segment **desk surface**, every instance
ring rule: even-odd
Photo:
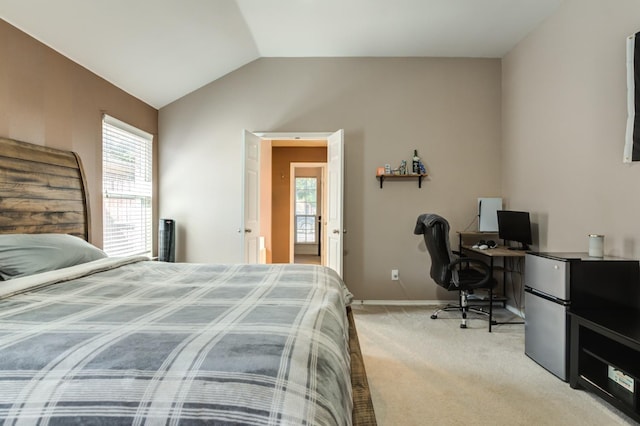
[[[462,249],[466,250],[486,256],[493,257],[524,257],[526,253],[526,250],[511,250],[504,246],[499,246],[495,248],[483,249],[485,250],[474,248],[469,245],[462,245]]]
[[[456,231],[457,233],[463,237],[473,237],[492,236],[496,236],[499,234],[498,231],[493,232],[489,231],[484,231],[482,232],[478,231]]]

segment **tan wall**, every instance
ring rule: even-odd
[[[102,177],[101,156],[102,142],[101,138],[102,114],[107,113],[157,136],[158,111],[131,96],[0,19],[0,136],[37,144],[75,151],[79,154],[84,166],[89,188],[92,226],[91,231],[92,243],[102,246]]]
[[[640,30],[640,3],[636,0],[566,0],[558,11],[506,56],[503,61],[503,192],[507,207],[531,211],[536,225],[540,250],[552,251],[588,251],[588,233],[605,234],[605,254],[635,258],[640,257],[640,164],[622,164],[626,119],[626,88],[625,47],[626,37]]]
[[[268,58],[255,61],[160,110],[161,214],[185,224],[185,239],[176,255],[183,260],[213,262],[242,262],[241,234],[242,174],[242,130],[284,132],[328,132],[345,129],[345,251],[344,278],[358,299],[442,299],[456,297],[438,287],[428,277],[429,264],[423,241],[413,231],[417,215],[426,212],[437,212],[448,218],[453,230],[463,229],[475,221],[477,197],[500,196],[501,170],[501,62],[497,59],[385,58],[317,58],[295,59]],[[419,190],[416,182],[387,182],[382,190],[375,178],[376,168],[387,163],[397,166],[402,159],[410,160],[414,148],[423,157],[430,176]],[[391,268],[400,269],[400,281],[390,281]]]
[[[327,162],[327,149],[323,147],[304,148],[298,147],[273,147],[272,152],[272,224],[271,231],[272,239],[271,243],[273,263],[289,263],[290,253],[290,212],[291,206],[290,202],[291,188],[290,163],[295,162]]]

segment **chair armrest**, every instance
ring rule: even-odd
[[[453,260],[449,266],[450,269],[454,269],[458,264],[465,263],[469,265],[474,265],[478,267],[484,275],[481,280],[475,283],[466,285],[469,289],[473,289],[477,288],[488,287],[487,285],[492,278],[492,273],[491,269],[487,263],[479,259],[472,258],[468,257],[460,257],[460,258]]]
[[[489,265],[485,262],[479,259],[468,257],[461,257],[454,259],[449,266],[451,270],[457,265],[461,263],[466,263],[479,265],[483,272],[490,274],[491,271]]]

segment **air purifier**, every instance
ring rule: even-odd
[[[175,221],[171,219],[160,219],[159,224],[158,253],[158,260],[165,262],[175,262]]]

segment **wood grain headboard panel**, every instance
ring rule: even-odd
[[[89,241],[89,211],[84,174],[80,158],[74,152],[61,150],[3,138],[0,138],[0,233],[63,233],[75,235]]]

